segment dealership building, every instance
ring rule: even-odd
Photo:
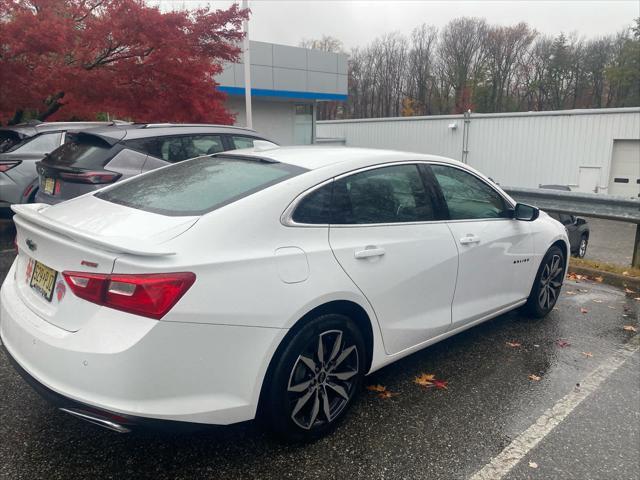
[[[310,144],[315,141],[315,110],[317,102],[328,101],[343,101],[347,99],[347,55],[255,41],[250,41],[250,65],[253,129],[283,145]],[[228,94],[226,106],[236,117],[236,126],[246,126],[245,105],[244,54],[238,63],[226,64],[223,72],[215,78],[219,90]]]

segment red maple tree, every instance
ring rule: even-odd
[[[237,60],[240,53],[238,41],[242,39],[241,22],[249,14],[235,4],[226,10],[197,9],[190,11],[161,12],[158,8],[145,5],[142,0],[0,0],[0,123],[15,123],[34,116],[42,120],[95,119],[99,113],[108,113],[113,117],[145,121],[204,122],[231,123],[234,119],[223,107],[224,94],[216,90],[213,76],[221,72],[223,62]]]

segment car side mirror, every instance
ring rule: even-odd
[[[515,205],[514,214],[514,219],[524,221],[533,221],[539,217],[539,208],[525,204],[519,203]]]
[[[576,217],[575,223],[577,224],[575,225],[583,225],[587,223],[585,219],[580,217]]]

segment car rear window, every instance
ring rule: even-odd
[[[113,157],[121,147],[117,146],[113,147],[108,143],[97,136],[84,134],[68,134],[65,143],[61,146],[53,151],[49,156],[45,158],[44,163],[52,165],[85,169],[100,169],[106,165]]]
[[[172,216],[201,215],[233,202],[306,171],[302,168],[287,164],[265,161],[257,158],[223,157],[201,157],[154,171],[95,194],[98,198],[137,209]]]

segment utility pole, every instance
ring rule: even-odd
[[[251,88],[251,70],[250,53],[249,30],[248,19],[243,20],[243,30],[245,35],[243,42],[244,66],[245,97],[246,117],[246,124],[247,128],[253,128],[252,121],[252,111]],[[242,9],[249,9],[248,0],[242,0]]]

